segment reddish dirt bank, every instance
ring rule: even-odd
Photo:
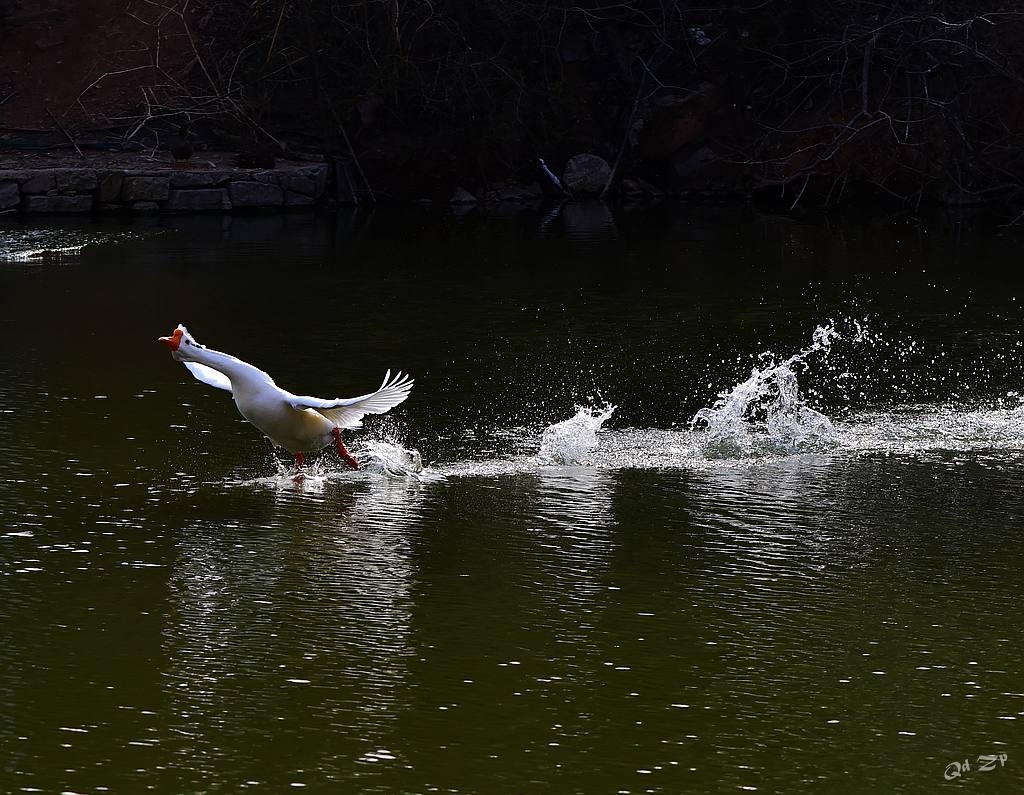
[[[185,22],[191,20],[196,11],[180,12],[181,3],[156,4],[127,0],[22,0],[0,4],[7,13],[0,20],[0,128],[9,133],[13,130],[52,130],[56,126],[51,114],[68,127],[99,127],[125,125],[145,102],[143,87],[158,86],[160,91],[172,91],[192,65],[191,48]]]

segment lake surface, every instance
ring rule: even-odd
[[[1024,281],[1018,233],[939,222],[802,223],[733,209],[662,208],[629,215],[596,205],[492,216],[411,210],[318,217],[162,219],[119,224],[3,221],[0,250],[0,792],[391,792],[426,793],[931,792],[954,787],[1007,794],[1024,788],[1024,683],[1021,610],[1024,593]],[[195,381],[155,340],[182,321],[201,342],[260,365],[291,391],[328,397],[371,392],[388,368],[411,371],[417,383],[408,402],[346,438],[367,469],[353,473],[328,452],[296,483],[288,459],[239,416],[229,396]]]

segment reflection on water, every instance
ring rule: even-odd
[[[1014,765],[1024,707],[1019,679],[1024,445],[1016,269],[986,277],[984,262],[1017,263],[1014,248],[976,240],[987,256],[852,224],[822,231],[782,221],[614,216],[615,245],[598,246],[557,229],[572,219],[526,208],[513,218],[377,215],[331,219],[200,219],[86,248],[66,262],[0,266],[0,588],[0,790],[62,792],[355,790],[369,792],[497,792],[932,791],[950,761],[1006,752],[1006,766],[974,777],[1000,793],[1020,790],[1024,768]],[[223,398],[180,372],[153,338],[182,319],[296,390],[343,394],[396,365],[418,376],[411,400],[349,441],[366,468],[351,473],[329,452],[314,457],[300,480]],[[859,316],[874,313],[871,339],[855,323],[830,324],[839,337],[807,339],[829,317]],[[943,256],[977,260],[968,291],[959,268],[920,273]],[[816,416],[830,423],[827,443],[804,445],[802,433]]]
[[[602,583],[614,545],[609,528],[614,524],[613,481],[609,473],[583,468],[544,467],[538,471],[536,499],[532,511],[539,525],[535,530],[538,545],[551,553],[550,575],[558,581],[558,586],[547,589],[563,608],[566,600],[578,602],[590,600],[604,588]]]
[[[112,243],[129,238],[133,233],[123,230],[103,232],[90,229],[65,229],[58,226],[47,228],[24,228],[4,229],[0,235],[0,262],[25,262],[56,261],[77,255],[88,246],[106,243]]]
[[[564,226],[564,234],[571,240],[590,242],[597,244],[615,239],[618,235],[613,214],[610,207],[603,202],[569,202],[562,207],[562,215]]]
[[[273,515],[193,526],[187,540],[178,547],[170,579],[167,622],[162,644],[170,675],[164,683],[170,713],[169,730],[180,735],[174,746],[198,784],[226,765],[246,765],[244,760],[272,755],[284,736],[292,739],[291,779],[309,784],[351,772],[351,766],[386,747],[388,726],[408,689],[408,673],[412,570],[407,532],[418,520],[422,495],[418,486],[381,480],[329,487],[316,495],[294,493]],[[345,733],[325,744],[308,735],[310,724],[330,725],[344,715]],[[239,507],[260,510],[259,494],[228,502],[236,517]],[[256,781],[271,771],[252,770]],[[220,499],[234,498],[234,488]]]

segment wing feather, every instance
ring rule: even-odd
[[[393,378],[389,369],[380,388],[374,392],[354,398],[323,399],[310,396],[290,396],[289,403],[295,409],[310,408],[314,409],[342,428],[360,428],[362,417],[367,414],[382,414],[400,404],[408,397],[414,383],[413,379],[399,372]]]
[[[232,392],[232,387],[230,379],[223,373],[209,366],[197,362],[187,361],[183,361],[184,366],[191,372],[196,379],[211,386],[231,392]]]

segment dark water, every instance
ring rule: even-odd
[[[153,222],[129,227],[55,225],[41,232],[9,221],[0,238],[0,602],[0,791],[7,792],[416,792],[930,792],[951,787],[1014,793],[1024,786],[1022,632],[1024,430],[1020,240],[1004,231],[899,222],[803,224],[730,210],[663,209],[633,216],[579,208],[488,219],[419,213]],[[359,394],[375,387],[388,366],[417,376],[411,400],[349,441],[371,471],[352,474],[326,453],[300,485],[224,393],[199,384],[155,342],[181,321],[203,342],[267,368],[281,385],[303,394]],[[75,245],[98,240],[75,255],[17,258],[29,249]],[[740,384],[698,428],[689,419]],[[617,407],[600,429],[600,408]]]

